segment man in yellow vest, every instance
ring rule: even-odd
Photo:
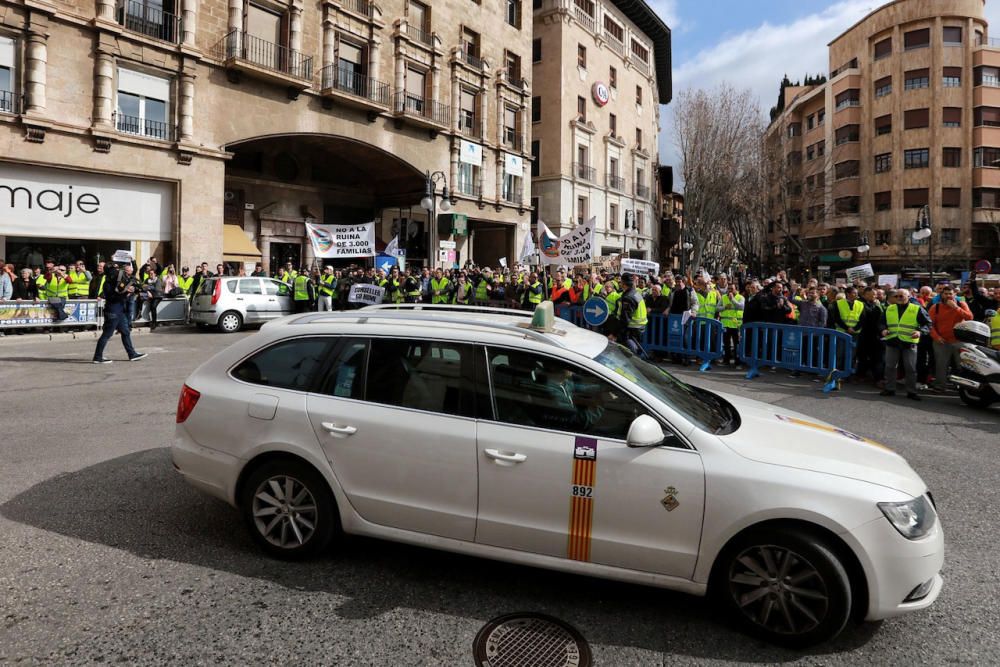
[[[642,341],[648,321],[646,304],[641,294],[635,287],[635,275],[627,273],[622,275],[622,283],[625,289],[618,300],[618,329],[625,345],[635,354],[640,355],[644,354],[642,347]]]
[[[326,266],[324,269],[317,286],[318,293],[318,310],[324,312],[333,310],[333,298],[336,287],[336,278],[332,266]]]
[[[85,299],[89,297],[89,284],[91,279],[91,275],[86,269],[83,261],[78,261],[75,265],[70,267],[66,279],[68,286],[68,298],[73,299]]]
[[[901,362],[904,369],[907,398],[918,401],[916,364],[917,358],[917,349],[922,333],[926,335],[931,325],[929,315],[919,304],[910,302],[908,290],[902,289],[894,292],[882,317],[882,336],[886,344],[885,361],[885,388],[880,395],[885,396],[895,396],[898,366]]]
[[[724,329],[723,345],[724,353],[724,365],[735,365],[738,359],[740,340],[740,334],[745,307],[745,297],[739,293],[735,283],[728,283],[727,292],[721,296],[721,306],[720,319]]]
[[[718,310],[719,298],[719,293],[714,289],[710,287],[704,277],[700,276],[694,280],[695,293],[698,303],[698,317],[712,319],[716,319]]]
[[[537,273],[532,272],[528,277],[523,286],[522,299],[522,307],[526,310],[533,310],[542,302],[544,294],[543,284],[539,281]]]
[[[65,312],[65,303],[69,295],[69,286],[66,280],[65,266],[56,266],[49,264],[49,270],[37,279],[36,283],[38,287],[38,300],[47,301],[54,311],[54,316],[57,322],[61,322],[69,317]]]
[[[857,289],[853,286],[848,286],[844,291],[845,298],[837,300],[833,315],[833,324],[837,330],[851,334],[856,339],[861,330],[860,322],[864,311],[864,302],[857,298]]]
[[[311,310],[315,294],[312,282],[309,278],[308,269],[303,268],[302,271],[297,273],[293,282],[293,292],[294,312],[297,313],[307,312]]]
[[[287,262],[284,270],[281,274],[279,279],[283,282],[287,283],[292,284],[298,274],[298,272],[294,270],[291,262]]]
[[[190,274],[189,267],[182,267],[181,274],[177,279],[178,287],[183,291],[185,296],[190,296],[194,282],[194,278]]]
[[[993,349],[1000,350],[1000,311],[991,317],[991,346]]]
[[[451,297],[452,285],[449,279],[444,277],[442,269],[438,268],[434,270],[434,275],[431,279],[430,284],[431,304],[447,304],[451,303]]]

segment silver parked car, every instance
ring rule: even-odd
[[[290,314],[293,310],[292,291],[288,284],[271,278],[247,277],[222,277],[210,277],[202,283],[192,301],[191,318],[199,327],[217,326],[222,332],[231,333],[238,331],[246,324],[258,324]]]

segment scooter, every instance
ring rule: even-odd
[[[966,321],[955,326],[954,331],[959,344],[956,354],[959,368],[949,378],[951,382],[958,386],[959,394],[962,401],[972,407],[988,408],[991,404],[1000,400],[1000,351],[989,348],[991,333],[990,326],[982,322]]]

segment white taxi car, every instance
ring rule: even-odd
[[[902,457],[874,442],[814,419],[766,404],[689,386],[595,333],[551,317],[551,304],[543,304],[535,314],[449,306],[379,307],[341,313],[310,313],[278,319],[215,356],[189,376],[180,396],[172,455],[175,467],[190,483],[238,507],[256,541],[270,554],[293,559],[322,551],[341,531],[553,569],[674,589],[697,595],[712,593],[747,630],[774,642],[801,646],[830,639],[851,619],[881,619],[929,607],[942,591],[943,533],[926,485]]]

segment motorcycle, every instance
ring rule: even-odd
[[[982,322],[967,321],[956,325],[954,331],[959,344],[956,354],[958,365],[957,370],[949,378],[951,382],[958,386],[959,394],[962,401],[972,407],[988,408],[991,404],[1000,400],[1000,351],[989,348],[991,333],[990,326]]]

